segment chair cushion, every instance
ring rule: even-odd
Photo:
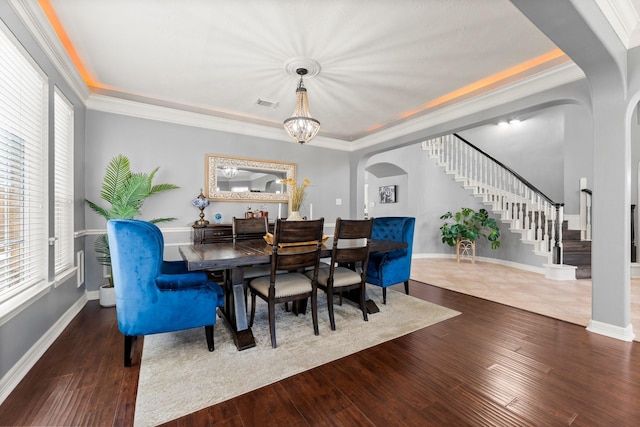
[[[247,280],[263,276],[269,276],[271,267],[270,264],[257,264],[252,266],[247,267],[243,267],[243,279]],[[285,270],[277,270],[276,273],[278,275],[289,272]]]
[[[312,288],[311,280],[301,273],[287,273],[283,274],[278,274],[275,286],[275,294],[276,298],[306,293],[311,292]],[[264,276],[254,279],[250,282],[250,286],[256,291],[264,296],[268,296],[270,285],[270,276]]]
[[[270,264],[261,264],[243,268],[243,279],[250,279],[259,277],[264,276],[269,276],[270,274],[271,268]]]
[[[333,286],[336,288],[352,285],[361,282],[361,275],[351,269],[344,267],[336,267],[334,270],[334,281]],[[330,270],[329,268],[319,269],[318,278],[318,284],[326,287],[329,278]],[[310,271],[305,273],[308,277],[312,278],[314,272]]]

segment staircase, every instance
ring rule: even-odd
[[[574,233],[567,230],[563,216],[563,204],[554,202],[515,172],[456,134],[452,134],[422,142],[422,148],[432,159],[465,188],[471,190],[474,196],[481,198],[483,203],[504,223],[508,225],[509,231],[521,234],[521,240],[526,244],[531,245],[534,253],[542,257],[545,264],[573,264],[563,259],[564,233],[571,237],[569,244],[572,261],[576,250],[575,259],[583,260],[587,256],[578,256],[586,251],[573,239]],[[581,238],[579,230],[577,239]],[[587,271],[590,276],[590,265]],[[585,264],[584,275],[587,272]]]
[[[582,230],[567,230],[567,221],[563,221],[563,263],[577,267],[575,275],[576,275],[576,279],[587,279],[591,278],[591,241],[582,240]]]

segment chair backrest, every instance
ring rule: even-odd
[[[372,234],[372,239],[398,241],[408,243],[407,249],[402,249],[390,252],[389,255],[392,258],[396,258],[406,256],[410,259],[412,254],[412,247],[415,224],[415,217],[375,217]]]
[[[108,237],[115,290],[117,311],[125,310],[129,307],[133,308],[144,302],[154,298],[157,291],[155,279],[161,273],[164,245],[163,237],[160,230],[154,223],[138,220],[126,220],[118,219],[108,221],[107,226]]]
[[[332,248],[331,264],[332,268],[338,263],[343,264],[353,264],[362,262],[363,273],[366,273],[366,267],[369,255],[370,242],[373,226],[373,219],[359,220],[347,220],[337,217]]]
[[[303,270],[309,267],[315,267],[316,277],[321,252],[324,221],[324,217],[316,220],[300,221],[289,221],[278,219],[275,225],[272,252],[271,275],[271,282],[274,282],[277,270]]]
[[[232,230],[233,240],[261,239],[268,231],[268,222],[267,217],[257,218],[239,218],[233,217]]]

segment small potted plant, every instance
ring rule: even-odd
[[[463,208],[455,214],[449,211],[439,218],[445,222],[440,228],[442,236],[442,242],[456,247],[457,258],[459,262],[461,245],[463,249],[470,249],[475,259],[475,242],[480,236],[484,236],[491,244],[491,249],[496,249],[500,247],[500,231],[497,223],[495,219],[490,217],[486,209],[480,209],[477,213],[474,209],[468,208]]]
[[[180,188],[172,184],[161,184],[153,185],[152,181],[158,169],[154,169],[150,174],[144,173],[131,173],[129,158],[123,155],[119,155],[111,159],[107,167],[100,192],[100,197],[111,205],[107,209],[85,198],[85,200],[92,210],[107,220],[116,219],[132,219],[140,215],[140,210],[145,199],[159,192]],[[96,239],[94,246],[99,264],[104,266],[111,267],[111,260],[107,235],[102,233]],[[109,283],[100,287],[100,305],[106,307],[115,305],[115,297],[113,293],[113,279],[110,274]],[[157,218],[149,221],[154,223],[171,221],[176,218]]]

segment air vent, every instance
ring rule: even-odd
[[[257,102],[256,100],[257,105],[263,106],[265,107],[276,108],[279,104],[279,102],[274,101],[261,98],[258,98]]]

